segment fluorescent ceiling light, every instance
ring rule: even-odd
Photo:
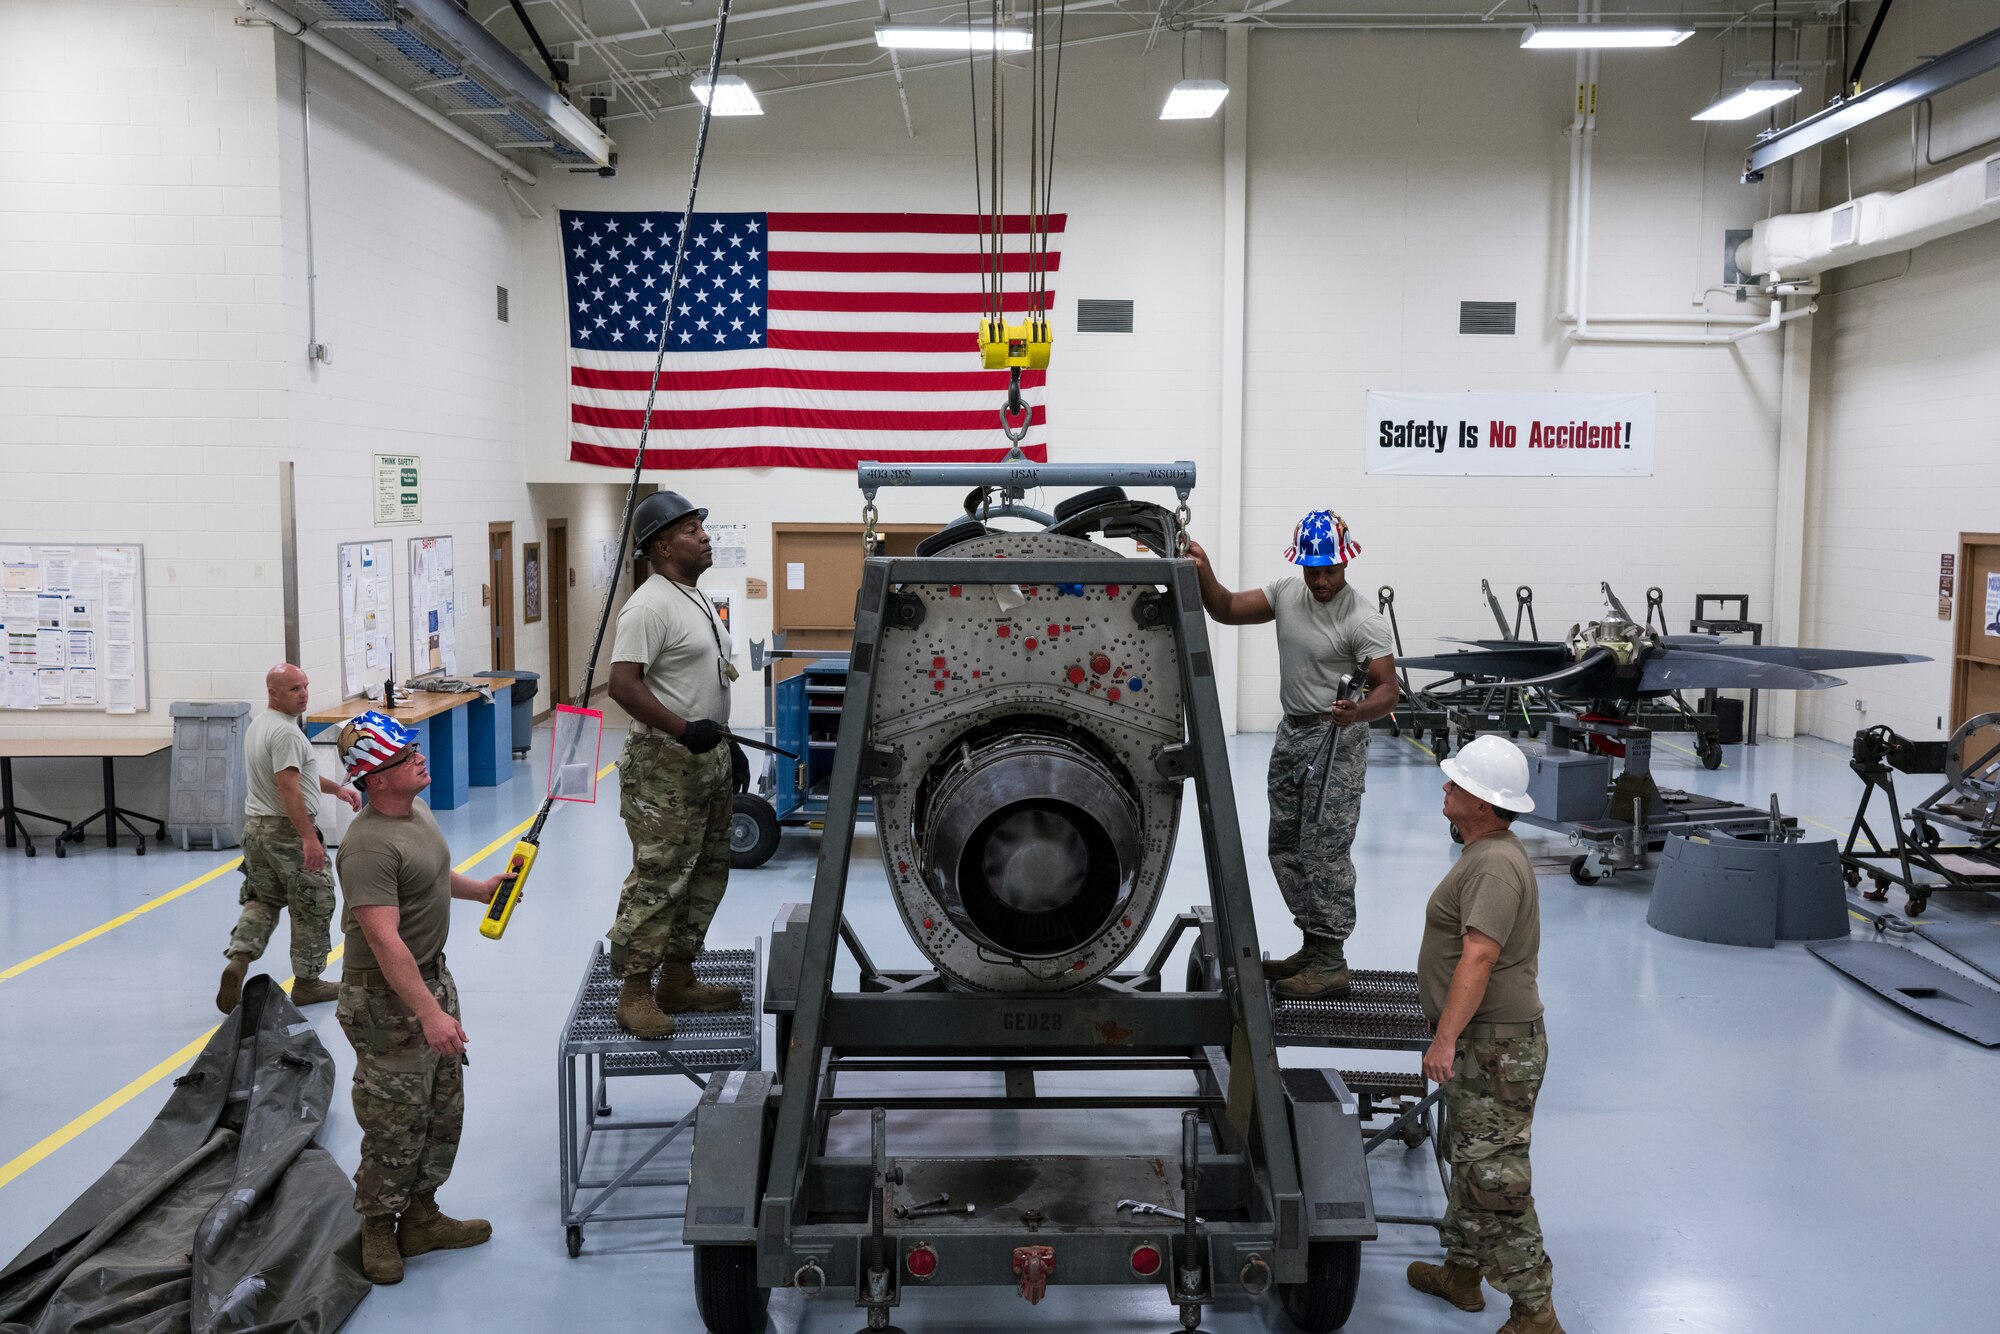
[[[1212,118],[1230,91],[1224,81],[1209,79],[1183,79],[1174,85],[1160,115],[1161,120],[1198,119]]]
[[[1655,27],[1640,27],[1621,24],[1581,24],[1551,25],[1529,24],[1520,43],[1522,48],[1551,49],[1665,47],[1675,46],[1693,35],[1693,28]]]
[[[1691,118],[1696,121],[1745,119],[1799,95],[1802,86],[1793,80],[1759,80],[1740,90],[1722,96]]]
[[[715,77],[712,90],[707,75],[697,75],[691,80],[690,88],[696,99],[711,108],[711,113],[716,116],[756,116],[764,114],[760,103],[747,81],[734,74],[722,74]]]
[[[1028,29],[1010,27],[924,26],[893,24],[876,27],[875,35],[878,46],[891,49],[966,50],[986,51],[996,49],[1010,51],[1029,50],[1032,46],[1032,34]]]

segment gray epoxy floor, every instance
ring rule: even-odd
[[[1646,876],[1579,888],[1563,872],[1567,843],[1529,832],[1530,847],[1544,862],[1542,980],[1553,1054],[1536,1130],[1537,1190],[1567,1329],[1611,1333],[1994,1329],[1990,1289],[2000,1165],[1982,1142],[2000,1091],[2000,1056],[1900,1012],[1792,945],[1768,952],[1693,944],[1646,927]],[[347,1328],[357,1331],[475,1328],[494,1331],[699,1329],[677,1223],[593,1226],[580,1259],[566,1256],[558,1208],[553,1066],[559,1031],[592,941],[607,924],[630,853],[617,818],[613,776],[595,807],[564,808],[551,823],[529,898],[503,943],[480,939],[471,907],[461,906],[450,951],[472,1041],[466,1143],[445,1204],[495,1221],[496,1242],[479,1250],[415,1260],[403,1285],[371,1294]],[[239,877],[233,872],[0,984],[0,1041],[10,1058],[0,1093],[0,1165],[69,1126],[78,1133],[0,1188],[0,1257],[25,1244],[135,1139],[167,1095],[173,1055],[205,1033]],[[1452,858],[1431,759],[1407,743],[1375,740],[1359,843],[1360,927],[1349,951],[1357,966],[1411,967],[1426,894]],[[143,859],[93,846],[65,860],[0,853],[0,971],[184,884],[234,855],[159,849]],[[1816,836],[1845,831],[1858,791],[1842,746],[1814,739],[1729,749],[1726,769],[1704,775],[1684,748],[1664,737],[1656,767],[1663,782],[1764,803],[1774,789]],[[897,1318],[910,1331],[1168,1331],[1178,1326],[1158,1291],[1057,1288],[1032,1312],[1010,1292],[913,1291]],[[1431,1233],[1393,1226],[1364,1250],[1364,1277],[1351,1331],[1495,1330],[1506,1313],[1495,1293],[1484,1315],[1463,1314],[1408,1292],[1403,1265],[1437,1254]],[[1065,1119],[1059,1132],[997,1118],[933,1116],[896,1131],[907,1151],[981,1143],[1122,1152],[1143,1141],[1178,1142],[1172,1118],[1134,1114]],[[766,935],[780,903],[808,898],[816,838],[794,831],[769,866],[737,876],[710,938],[720,946]],[[1287,951],[1289,926],[1260,853],[1267,735],[1243,736],[1231,751],[1265,946]],[[439,818],[461,860],[531,815],[547,758],[539,749],[509,784]],[[920,962],[887,901],[871,837],[859,838],[848,914],[884,964]],[[1427,1153],[1375,1155],[1378,1209],[1432,1208],[1437,1184]],[[775,1297],[774,1330],[845,1334],[862,1323],[847,1297]],[[688,1084],[644,1079],[613,1086],[620,1111],[679,1110],[692,1100]],[[1191,804],[1162,917],[1203,894]],[[1219,1332],[1291,1328],[1271,1301],[1212,1310],[1204,1327]],[[325,1141],[351,1167],[358,1133],[337,1097]],[[149,1076],[157,1082],[96,1123],[76,1129],[74,1119]],[[348,1050],[326,1005],[308,1012],[346,1071]],[[1931,910],[2000,921],[1995,903],[1937,900]],[[262,966],[287,975],[283,928]],[[1332,1063],[1332,1053],[1300,1048],[1288,1064]]]

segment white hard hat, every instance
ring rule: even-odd
[[[1464,791],[1499,808],[1518,813],[1533,811],[1534,803],[1528,793],[1529,765],[1523,752],[1509,740],[1495,735],[1481,735],[1462,747],[1457,755],[1443,760],[1440,767],[1447,778]]]

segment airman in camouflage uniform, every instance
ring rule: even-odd
[[[1540,931],[1538,886],[1532,865],[1509,825],[1518,814],[1532,810],[1527,759],[1511,741],[1483,735],[1440,764],[1445,776],[1443,812],[1462,840],[1463,849],[1428,901],[1417,965],[1419,999],[1434,1036],[1422,1059],[1423,1075],[1443,1089],[1452,1188],[1440,1237],[1448,1252],[1445,1265],[1412,1262],[1407,1275],[1410,1286],[1467,1311],[1483,1310],[1482,1279],[1513,1299],[1511,1313],[1498,1334],[1563,1334],[1553,1303],[1552,1272],[1533,1198],[1530,1157],[1534,1112],[1547,1067],[1548,1051],[1538,979]]]
[[[1307,999],[1345,996],[1351,981],[1343,945],[1355,930],[1355,869],[1351,856],[1365,784],[1369,721],[1389,714],[1398,700],[1391,631],[1386,620],[1347,582],[1346,564],[1361,552],[1346,523],[1329,510],[1318,510],[1303,518],[1284,557],[1301,569],[1263,587],[1235,593],[1219,583],[1200,544],[1191,544],[1204,607],[1215,621],[1235,626],[1275,622],[1280,663],[1280,723],[1267,774],[1269,813],[1268,855],[1276,879],[1304,942],[1287,958],[1266,960],[1262,973],[1280,997]],[[1338,754],[1326,755],[1330,729],[1339,729]]]
[[[675,1012],[735,1010],[741,1003],[739,990],[698,981],[692,967],[727,885],[732,797],[732,753],[726,746],[733,668],[729,633],[696,581],[714,563],[711,541],[702,525],[708,513],[673,491],[647,496],[634,511],[635,557],[646,560],[653,573],[630,597],[619,615],[608,693],[634,720],[620,762],[621,813],[633,846],[633,866],[622,887],[617,915],[608,933],[612,974],[622,979],[615,1017],[625,1032],[652,1041],[673,1035]]]

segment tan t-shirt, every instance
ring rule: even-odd
[[[1340,676],[1348,673],[1360,677],[1359,663],[1393,653],[1393,642],[1387,620],[1368,605],[1350,583],[1324,605],[1314,598],[1300,575],[1292,574],[1273,581],[1264,590],[1274,612],[1280,661],[1281,708],[1288,715],[1324,714],[1333,706]]]
[[[730,698],[720,671],[733,650],[728,630],[722,627],[704,593],[654,574],[629,598],[618,618],[613,661],[637,663],[644,668],[644,679],[655,696],[668,709],[689,720],[708,719],[723,724],[729,720]]]
[[[1538,887],[1530,861],[1518,837],[1507,831],[1474,840],[1435,889],[1428,904],[1417,969],[1421,1004],[1433,1024],[1438,1020],[1463,949],[1464,932],[1474,928],[1500,943],[1501,951],[1474,1022],[1519,1023],[1539,1018],[1544,1010],[1538,993],[1539,905]]]
[[[254,718],[245,733],[244,744],[247,782],[246,814],[250,816],[288,816],[274,775],[286,769],[298,769],[302,796],[308,818],[316,819],[321,797],[314,749],[295,716],[268,707]]]
[[[342,928],[345,939],[344,967],[375,969],[380,967],[355,917],[354,908],[361,906],[393,906],[400,909],[398,933],[420,968],[442,953],[449,930],[451,862],[447,843],[429,807],[418,799],[408,817],[387,817],[371,806],[365,807],[349,827],[335,859],[343,898]]]

